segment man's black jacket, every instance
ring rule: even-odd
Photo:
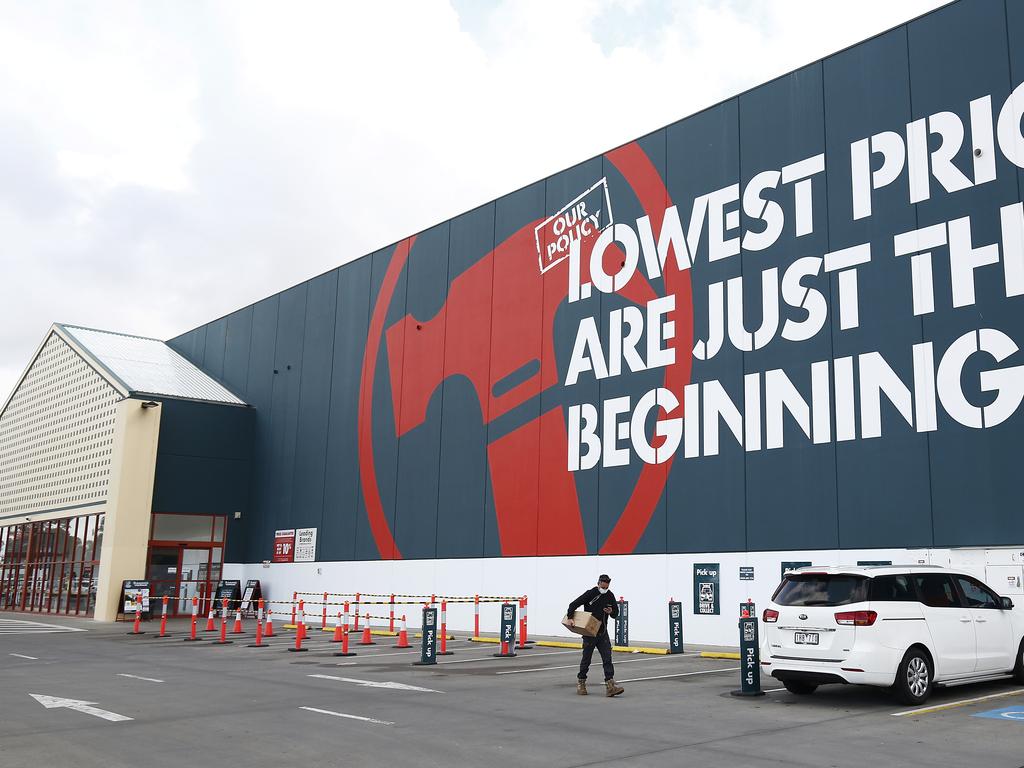
[[[603,623],[599,634],[607,631],[607,618],[618,618],[618,608],[616,598],[611,590],[602,595],[597,587],[593,587],[581,595],[569,604],[567,612],[568,618],[572,618],[576,610],[581,608],[598,618]],[[610,606],[611,612],[607,615],[603,609]]]

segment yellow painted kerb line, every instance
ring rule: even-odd
[[[936,712],[957,708],[982,701],[1020,695],[1024,694],[1024,690],[1015,690],[1006,692],[977,697],[919,709],[891,713],[892,716],[906,716],[930,714]]]
[[[740,654],[735,652],[720,652],[704,651],[699,654],[700,658],[719,659],[740,660]]]

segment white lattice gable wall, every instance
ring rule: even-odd
[[[0,518],[64,509],[97,508],[106,501],[111,465],[116,404],[122,394],[92,367],[56,332],[51,332],[0,415]]]

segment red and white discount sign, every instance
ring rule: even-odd
[[[288,563],[293,562],[295,550],[295,529],[275,530],[274,547],[272,561],[276,563]]]

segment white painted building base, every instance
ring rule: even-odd
[[[780,582],[781,562],[809,561],[816,565],[852,565],[859,561],[891,561],[897,565],[927,564],[957,567],[978,577],[1006,596],[1024,595],[1024,547],[991,549],[895,549],[520,558],[497,558],[434,560],[323,562],[283,564],[225,564],[224,579],[260,579],[265,599],[289,602],[293,592],[369,593],[418,595],[497,596],[529,596],[529,635],[570,636],[560,622],[570,601],[592,586],[601,572],[611,575],[613,593],[630,601],[630,644],[668,642],[667,603],[671,597],[683,604],[684,644],[737,646],[739,604],[751,598],[761,610]],[[693,570],[694,563],[720,563],[720,616],[694,615]],[[448,628],[461,635],[473,628],[473,604],[448,605]],[[495,603],[481,605],[481,632],[498,632],[500,611]],[[396,615],[407,614],[410,628],[420,626],[420,605],[397,606]],[[308,597],[307,623],[319,624],[322,597]],[[272,605],[278,623],[290,615],[290,605]],[[754,581],[739,581],[739,567],[754,566]],[[387,605],[363,606],[362,611],[386,617]],[[335,616],[340,607],[331,606],[327,615]]]

